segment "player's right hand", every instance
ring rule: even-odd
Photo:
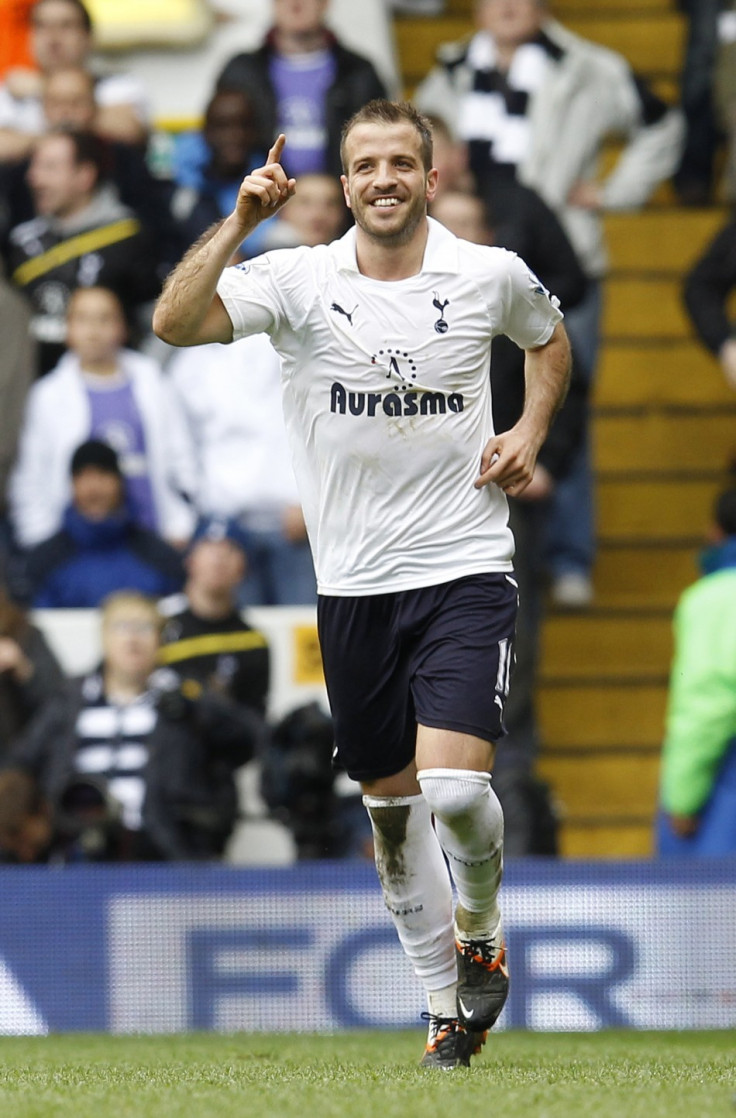
[[[262,220],[275,214],[294,194],[297,180],[288,178],[280,162],[281,156],[285,143],[285,136],[280,134],[269,151],[265,165],[256,169],[245,177],[240,187],[236,204],[235,213],[245,230],[249,230]]]

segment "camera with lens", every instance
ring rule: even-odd
[[[273,730],[270,745],[263,763],[261,779],[261,792],[269,808],[292,832],[300,859],[332,857],[337,853],[338,830],[335,817],[334,770],[332,764],[334,734],[332,718],[314,701],[296,709],[283,718]]]

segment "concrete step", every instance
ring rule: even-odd
[[[664,546],[619,547],[604,545],[599,548],[593,575],[597,605],[610,610],[617,609],[626,610],[648,608],[672,610],[683,590],[699,576],[697,561],[699,547],[668,544]]]
[[[618,272],[609,277],[605,286],[603,317],[603,333],[605,338],[691,340],[694,333],[682,302],[681,277],[655,275],[644,277],[638,272],[626,274]]]
[[[672,654],[672,633],[670,612],[647,610],[624,612],[594,608],[580,614],[551,613],[547,616],[542,632],[540,666],[542,678],[547,681],[561,679],[570,683],[588,681],[639,681],[653,679],[658,682],[668,673]]]
[[[669,479],[601,479],[597,484],[598,534],[600,540],[615,542],[664,542],[697,544],[704,539],[709,524],[714,498],[723,485],[723,476],[701,479],[684,477]]]
[[[605,233],[613,270],[661,272],[672,271],[679,277],[693,264],[730,216],[726,207],[695,209],[674,206],[655,210],[647,209],[633,213],[608,214],[604,219]]]
[[[597,408],[669,405],[732,408],[736,403],[736,394],[727,384],[716,359],[697,339],[658,339],[640,338],[631,340],[610,340],[602,349],[596,375],[593,399]]]
[[[543,677],[538,690],[538,715],[545,758],[550,764],[566,752],[575,753],[581,749],[607,756],[615,749],[650,751],[662,743],[668,683],[663,675],[660,682],[641,684],[637,679],[626,682],[606,680],[588,683],[547,680]]]
[[[656,806],[660,767],[660,754],[620,757],[590,755],[571,758],[553,758],[541,757],[538,766],[539,775],[550,783],[564,814],[570,818],[592,816],[603,822],[612,818],[629,815],[653,819]]]
[[[723,404],[721,409],[683,410],[650,408],[637,413],[597,412],[594,423],[594,467],[609,479],[616,475],[634,472],[687,472],[701,475],[706,471],[719,474],[726,470],[729,463],[736,458],[736,399],[730,405]]]
[[[617,823],[603,822],[592,819],[582,823],[571,819],[566,821],[560,830],[560,852],[562,857],[569,859],[610,859],[649,858],[653,853],[653,826],[648,817],[641,820],[623,819]]]

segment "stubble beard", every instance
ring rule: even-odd
[[[372,228],[365,221],[361,207],[353,208],[353,214],[356,223],[367,237],[376,244],[389,248],[396,248],[404,246],[410,242],[422,220],[426,217],[426,202],[413,204],[402,227],[394,232],[382,232]],[[363,210],[367,211],[370,207],[366,206]]]

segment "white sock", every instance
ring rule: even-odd
[[[424,796],[434,815],[437,837],[448,860],[458,895],[456,918],[459,933],[480,938],[493,936],[497,931],[501,917],[497,901],[503,870],[503,815],[501,805],[490,784],[490,775],[486,772],[434,768],[420,771],[417,775]]]
[[[457,1018],[457,980],[451,985],[435,991],[427,990],[427,1004],[429,1013],[436,1017],[447,1018]]]
[[[406,797],[382,797],[366,795],[362,798],[370,816],[373,830],[376,865],[386,905],[392,917],[403,948],[426,991],[440,991],[457,981],[455,958],[451,884],[441,849],[432,825],[430,810],[421,795]]]

